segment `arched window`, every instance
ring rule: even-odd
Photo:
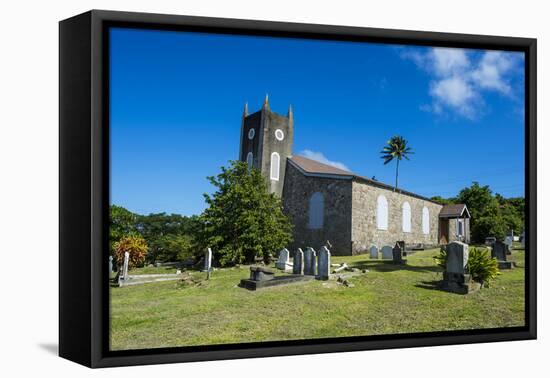
[[[246,160],[249,168],[252,168],[253,166],[253,154],[252,152],[248,152]]]
[[[377,199],[377,228],[380,230],[387,230],[388,228],[388,203],[386,197],[382,195],[380,195]]]
[[[309,222],[308,227],[311,229],[322,229],[324,222],[324,195],[320,192],[316,192],[310,197],[309,204]]]
[[[408,202],[404,202],[402,206],[402,228],[403,232],[411,232],[411,207],[409,203]]]
[[[422,230],[424,234],[429,234],[430,225],[429,224],[430,221],[429,216],[429,210],[428,208],[424,206],[422,210]]]
[[[275,180],[278,181],[279,179],[280,161],[280,157],[278,153],[274,151],[271,155],[271,161],[270,176],[271,180]]]

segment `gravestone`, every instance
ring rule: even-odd
[[[212,251],[210,247],[205,251],[205,253],[204,270],[202,271],[209,272],[212,270]]]
[[[496,240],[496,238],[494,237],[486,237],[485,240],[485,245],[489,246],[493,246],[492,245]]]
[[[393,259],[393,250],[391,246],[383,246],[381,250],[382,254],[382,259]]]
[[[290,252],[285,248],[279,252],[279,256],[277,261],[275,265],[277,269],[285,270],[289,269],[291,267],[290,262]]]
[[[113,271],[113,257],[111,256],[109,256],[109,262],[108,269],[110,275]]]
[[[507,254],[511,254],[511,250],[513,245],[513,236],[506,236],[504,240],[504,245],[505,243],[508,247]]]
[[[310,247],[308,247],[304,253],[304,275],[311,275],[315,276],[317,272],[316,265],[317,262],[316,257],[316,253],[314,249]]]
[[[376,246],[372,246],[370,249],[370,258],[373,259],[378,259],[378,248]]]
[[[498,269],[512,269],[512,263],[507,261],[507,257],[508,245],[498,240],[492,245],[491,257],[496,258],[498,262]]]
[[[469,248],[467,244],[455,241],[447,245],[446,250],[447,255],[446,268],[444,275],[444,280],[441,286],[446,290],[462,294],[466,294],[480,288],[480,284],[472,280],[467,271],[467,267],[469,255]]]
[[[293,274],[303,275],[304,273],[304,252],[299,247],[294,257],[293,264]]]
[[[404,249],[402,249],[402,246],[404,246],[404,242],[403,244],[400,244],[398,241],[392,250],[392,257],[393,261],[395,264],[399,264],[403,263],[402,252],[403,254]]]
[[[128,277],[129,261],[129,252],[126,251],[124,255],[123,272],[123,278],[125,281]]]
[[[327,280],[329,279],[330,271],[330,256],[331,256],[330,252],[326,246],[321,247],[321,248],[319,252],[318,259],[318,275],[319,279],[323,280]]]
[[[525,249],[525,231],[523,231],[521,235],[520,233],[520,241],[523,249],[524,247]]]

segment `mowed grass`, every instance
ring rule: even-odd
[[[314,281],[253,291],[248,291],[237,286],[241,279],[249,276],[249,266],[216,270],[209,281],[204,281],[205,273],[190,272],[200,283],[193,284],[171,281],[124,287],[111,287],[111,350],[117,350],[284,340],[456,330],[520,326],[524,325],[524,251],[516,250],[511,258],[519,267],[504,272],[489,286],[469,295],[459,295],[438,290],[436,284],[442,278],[441,269],[434,264],[433,257],[439,250],[427,250],[407,257],[407,264],[400,266],[381,260],[370,260],[367,255],[348,257],[332,257],[332,263],[346,263],[352,267],[365,268],[370,272],[348,279],[356,287],[348,288],[333,281]],[[158,268],[158,273],[168,273],[167,268]],[[156,268],[148,268],[147,273],[154,273]]]

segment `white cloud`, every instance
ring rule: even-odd
[[[511,53],[492,51],[484,52],[479,58],[473,51],[455,48],[432,48],[425,52],[420,52],[416,50],[406,50],[401,52],[401,57],[412,61],[420,68],[431,74],[432,78],[429,85],[429,94],[432,99],[432,104],[422,104],[421,109],[440,114],[446,109],[451,110],[467,118],[474,119],[483,113],[483,107],[485,103],[482,95],[484,91],[493,91],[503,95],[509,96],[513,93],[510,81],[510,75],[517,65],[518,56]]]
[[[325,164],[341,169],[346,171],[350,171],[350,169],[344,164],[340,162],[334,161],[332,161],[325,157],[323,153],[314,151],[307,149],[306,149],[297,154],[302,156],[319,162]]]

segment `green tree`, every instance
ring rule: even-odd
[[[258,169],[249,169],[245,162],[232,161],[229,168],[222,167],[219,175],[207,178],[216,189],[212,195],[204,194],[205,200],[208,206],[201,216],[202,226],[200,233],[203,244],[212,248],[216,257],[222,265],[228,265],[245,262],[250,263],[258,256],[267,261],[272,254],[286,246],[292,239],[292,225],[289,219],[283,213],[281,200],[274,194],[268,192],[267,183]]]
[[[193,257],[195,250],[194,238],[190,235],[186,234],[168,234],[156,239],[156,255],[152,256],[154,261],[179,261]]]
[[[109,240],[110,253],[113,255],[115,243],[122,239],[123,237],[136,234],[137,233],[136,224],[138,216],[121,206],[111,205],[110,208],[110,217]]]
[[[408,143],[403,137],[399,136],[392,136],[386,145],[381,152],[382,155],[381,158],[384,159],[384,165],[388,164],[395,159],[396,161],[396,172],[395,189],[399,188],[398,187],[399,163],[404,158],[410,161],[409,155],[413,154],[412,150],[408,145]]]
[[[145,260],[148,250],[147,241],[140,235],[128,235],[130,236],[125,236],[115,243],[114,248],[114,255],[117,266],[122,267],[124,262],[124,258],[125,252],[129,252],[129,266],[130,268],[142,266]]]

